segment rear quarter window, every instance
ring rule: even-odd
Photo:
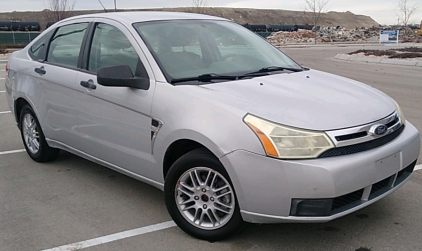
[[[42,33],[40,39],[39,39],[29,48],[28,53],[29,55],[32,59],[37,61],[41,60],[45,60],[47,47],[50,39],[52,35],[54,32],[54,30],[52,30],[48,32],[44,34],[45,33]]]

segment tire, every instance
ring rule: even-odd
[[[49,147],[46,141],[39,122],[33,110],[30,106],[27,105],[22,108],[20,115],[20,119],[19,128],[21,132],[21,136],[27,153],[34,161],[41,162],[47,162],[52,160],[56,158],[59,153],[59,149]]]
[[[172,218],[179,227],[188,234],[197,238],[210,241],[216,241],[225,239],[241,230],[244,224],[240,212],[234,189],[229,177],[226,171],[220,162],[210,152],[202,148],[196,149],[180,157],[171,167],[166,177],[164,189],[167,209]]]

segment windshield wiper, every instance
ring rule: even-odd
[[[237,80],[238,78],[238,76],[225,75],[220,75],[212,73],[207,73],[209,74],[203,74],[196,77],[182,78],[170,80],[172,84],[176,83],[193,81],[206,82],[212,82],[212,80]]]
[[[209,73],[200,75],[195,77],[182,78],[178,78],[171,80],[172,85],[173,84],[183,82],[195,81],[204,82],[212,82],[212,80],[237,80],[245,78],[256,77],[267,75],[266,73],[272,72],[275,71],[282,71],[286,70],[288,71],[299,72],[305,70],[302,68],[291,68],[285,67],[271,66],[269,67],[262,68],[257,71],[255,71],[240,75],[221,75],[213,73]]]
[[[269,72],[278,71],[282,71],[286,70],[288,71],[299,72],[303,71],[303,68],[292,68],[286,67],[272,66],[268,66],[270,67],[265,67],[260,69],[257,71],[249,73],[248,74],[262,73]]]

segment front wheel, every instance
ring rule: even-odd
[[[26,106],[22,108],[20,115],[20,126],[21,136],[26,150],[29,156],[34,160],[38,162],[46,162],[55,159],[59,153],[59,149],[49,147],[46,141],[40,125],[38,120],[34,112],[30,106]]]
[[[167,208],[171,216],[178,226],[187,233],[197,238],[213,241],[224,239],[234,234],[242,227],[243,223],[240,213],[234,189],[226,171],[220,162],[214,156],[204,149],[197,149],[186,154],[176,161],[172,166],[166,178],[165,185],[165,197]]]

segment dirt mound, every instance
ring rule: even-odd
[[[373,56],[378,57],[382,57],[394,59],[399,59],[422,58],[422,48],[416,47],[409,47],[400,49],[378,50],[358,50],[347,54],[352,55]]]
[[[142,11],[165,11],[188,12],[201,12],[205,14],[226,18],[241,24],[297,24],[302,25],[311,23],[303,11],[296,11],[261,9],[231,8],[211,8],[198,9],[190,7],[186,7],[184,8],[171,8],[149,9],[138,9]],[[320,25],[323,26],[341,26],[347,28],[366,27],[370,27],[374,25],[379,25],[370,16],[356,15],[350,12],[329,12],[322,14]],[[40,22],[41,26],[45,28],[47,21],[47,14],[48,10],[33,12],[22,12],[0,13],[0,20],[32,21],[36,21]],[[72,16],[77,15],[102,12],[101,10],[90,10],[88,11],[75,11],[71,13]]]
[[[215,16],[218,16],[233,20],[238,23],[243,24],[247,23],[252,24],[297,24],[302,25],[311,23],[309,18],[309,14],[307,14],[302,11],[294,11],[270,9],[258,9],[236,8],[205,8],[204,13]],[[367,27],[378,25],[370,16],[356,15],[351,12],[329,12],[322,14],[319,24],[322,26],[341,26],[346,28]],[[180,11],[188,11],[193,9],[191,8],[176,8],[167,10]]]

